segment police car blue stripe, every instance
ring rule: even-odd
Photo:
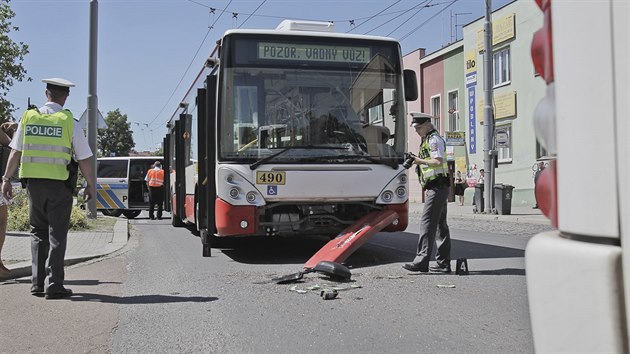
[[[116,204],[119,207],[117,208],[123,209],[125,208],[124,204],[123,204],[112,190],[105,190],[105,191]]]
[[[97,189],[127,189],[129,185],[125,184],[97,184]]]
[[[111,205],[106,201],[105,200],[101,195],[97,193],[97,195],[96,195],[98,203],[102,205],[105,209],[113,209]]]

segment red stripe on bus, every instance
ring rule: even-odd
[[[215,223],[218,235],[221,236],[248,235],[254,234],[257,229],[257,222],[258,218],[257,214],[257,210],[255,206],[237,206],[231,205],[221,199],[217,198],[215,202]],[[243,222],[247,223],[246,227],[242,227]]]

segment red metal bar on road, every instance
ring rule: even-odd
[[[320,261],[330,261],[340,263],[346,259],[372,236],[386,227],[399,217],[397,213],[391,210],[382,210],[384,211],[371,212],[341,232],[337,237],[330,241],[325,245],[305,263],[304,268],[311,269],[317,265]]]

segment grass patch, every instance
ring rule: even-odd
[[[99,214],[95,220],[89,219],[88,220],[89,225],[89,229],[97,231],[106,231],[113,230],[114,225],[119,218],[117,217],[106,216]]]
[[[7,231],[30,231],[28,208],[28,199],[26,191],[22,189],[14,189],[14,197],[12,202],[9,206],[9,213]],[[85,211],[75,204],[72,209],[70,220],[70,231],[81,231],[88,230],[105,231],[112,230],[117,218],[105,216],[99,214],[96,220],[88,219]]]

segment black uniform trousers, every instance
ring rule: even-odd
[[[63,290],[64,274],[64,260],[67,242],[67,237],[73,201],[72,192],[64,181],[32,178],[27,180],[27,189],[29,201],[29,218],[32,236],[31,248],[32,256],[32,284],[44,288],[46,292],[59,292]]]
[[[435,242],[437,246],[436,259],[438,265],[443,267],[450,266],[450,255],[451,247],[450,232],[447,223],[447,206],[449,191],[449,185],[442,184],[437,186],[427,188],[424,210],[421,218],[420,233],[418,243],[416,256],[413,263],[422,267],[428,267],[433,248]]]
[[[149,211],[149,215],[152,220],[154,217],[154,207],[157,203],[157,217],[162,218],[163,207],[164,193],[164,186],[159,187],[149,187],[150,194],[149,195],[150,202]]]

